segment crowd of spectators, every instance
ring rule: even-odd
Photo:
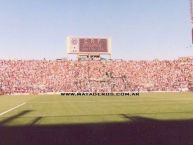
[[[82,61],[76,60],[0,60],[0,94],[9,94],[24,93],[35,94],[42,93],[75,92],[117,92],[140,91],[189,91],[193,84],[193,58],[188,57],[171,60],[153,60],[149,61],[113,60],[88,60]]]

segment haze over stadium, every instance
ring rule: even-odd
[[[19,58],[26,59],[51,59],[62,58],[65,56],[66,46],[65,38],[70,35],[77,36],[95,36],[110,37],[112,40],[113,59],[130,59],[134,60],[139,59],[172,59],[184,56],[193,56],[193,49],[191,43],[191,30],[189,2],[188,0],[177,0],[173,1],[163,0],[120,0],[122,1],[102,0],[57,0],[53,2],[52,0],[16,0],[2,0],[0,7],[0,52],[0,59],[7,59]]]

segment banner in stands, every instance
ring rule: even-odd
[[[111,40],[108,38],[87,38],[71,37],[67,37],[67,53],[72,54],[82,54],[86,53],[87,54],[92,53],[107,54],[111,54]]]

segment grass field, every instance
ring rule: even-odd
[[[125,97],[117,96],[75,96],[69,96],[51,95],[29,96],[0,96],[0,122],[1,126],[42,125],[49,125],[72,124],[97,123],[127,122],[132,120],[131,117],[143,117],[162,120],[189,119],[193,119],[193,93],[145,93],[138,96],[129,96]]]
[[[193,141],[193,93],[145,93],[138,96],[123,97],[119,96],[100,96],[96,97],[92,96],[77,97],[73,96],[69,97],[57,95],[27,96],[0,96],[0,145],[192,145]]]

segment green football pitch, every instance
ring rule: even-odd
[[[43,95],[13,96],[0,96],[0,126],[25,126],[32,125],[36,126],[49,125],[76,124],[101,123],[119,123],[126,122],[130,121],[132,117],[142,117],[155,119],[162,120],[182,120],[193,119],[193,93],[142,93],[138,96],[72,96],[50,95]]]

